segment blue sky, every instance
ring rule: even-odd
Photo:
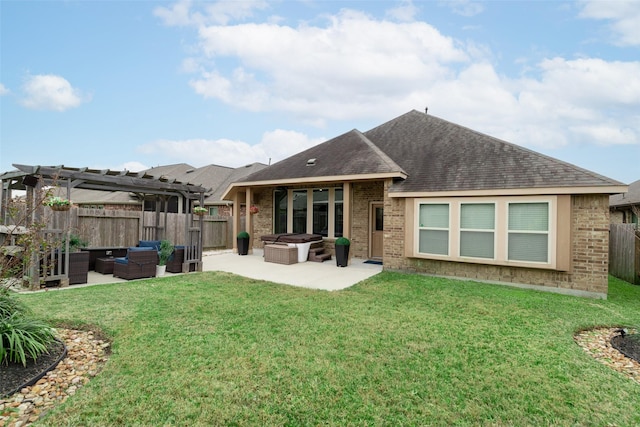
[[[216,164],[235,167],[254,162],[274,162],[354,128],[364,131],[415,108],[445,119],[629,183],[640,177],[640,1],[317,1],[205,1],[1,1],[0,6],[0,171],[12,170],[12,163],[137,170],[159,165],[184,162],[197,166]]]

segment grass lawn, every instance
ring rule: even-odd
[[[611,278],[609,299],[604,301],[444,279],[385,272],[350,289],[338,292],[315,291],[248,279],[224,273],[203,273],[21,296],[38,316],[60,325],[96,325],[113,339],[113,353],[104,370],[66,403],[50,413],[43,425],[378,425],[640,425],[640,386],[588,356],[573,340],[574,331],[598,325],[640,325],[640,288]]]

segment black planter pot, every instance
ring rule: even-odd
[[[238,252],[239,255],[246,255],[248,254],[249,246],[249,238],[237,238],[237,242]]]
[[[348,263],[348,258],[350,245],[336,245],[335,247],[336,261],[336,265],[339,267],[346,267]]]

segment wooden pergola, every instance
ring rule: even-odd
[[[44,207],[41,203],[36,205],[36,194],[41,194],[43,188],[54,186],[66,192],[67,199],[71,200],[71,190],[75,188],[106,191],[122,191],[134,193],[143,198],[149,195],[155,196],[157,200],[167,200],[173,196],[182,196],[186,201],[184,242],[180,242],[185,248],[183,271],[189,271],[192,264],[197,272],[202,270],[202,235],[203,217],[199,216],[199,221],[194,225],[192,210],[195,202],[203,206],[206,189],[201,186],[162,177],[155,177],[144,172],[101,170],[86,168],[76,168],[61,166],[37,166],[13,164],[16,170],[0,174],[0,224],[9,225],[8,207],[14,190],[22,190],[26,192],[27,212],[34,212],[27,220],[27,226],[41,221],[44,215]],[[162,240],[166,225],[168,203],[164,203],[164,212],[160,212],[160,203],[156,203],[155,224],[150,226],[143,223],[141,240]],[[67,230],[43,230],[44,233],[59,234],[59,241],[66,241],[66,248],[59,248],[68,253],[69,231],[67,226]],[[32,287],[36,286],[40,274],[31,274]],[[31,269],[37,270],[38,260],[33,260]],[[65,279],[66,274],[51,279]],[[69,272],[67,256],[65,272]],[[67,239],[61,238],[66,231]]]

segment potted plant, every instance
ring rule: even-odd
[[[249,208],[250,215],[251,214],[257,214],[259,212],[259,208],[257,206],[253,205]]]
[[[52,210],[57,211],[66,211],[70,209],[71,205],[71,201],[67,199],[61,197],[55,196],[47,199],[44,203],[44,205],[51,207]]]
[[[174,248],[170,241],[166,240],[161,240],[158,252],[158,265],[156,271],[156,276],[163,276],[166,271],[166,264],[173,252]]]
[[[237,240],[238,254],[241,255],[246,255],[248,254],[249,246],[250,234],[245,231],[241,231],[237,236]]]
[[[336,263],[338,267],[346,267],[348,264],[348,260],[350,244],[350,239],[343,237],[339,237],[335,242]]]
[[[194,207],[193,210],[193,212],[195,215],[202,216],[206,214],[208,210],[206,208],[202,207]]]

